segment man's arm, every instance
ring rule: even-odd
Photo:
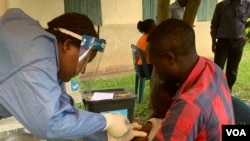
[[[200,127],[194,125],[200,122],[197,122],[199,118],[202,114],[200,108],[196,105],[194,104],[181,99],[180,99],[173,103],[174,106],[171,107],[167,113],[165,118],[162,123],[162,126],[157,134],[157,138],[160,140],[177,140],[175,141],[182,140],[195,140],[196,136],[197,136],[199,131],[198,129],[194,129],[194,127]]]

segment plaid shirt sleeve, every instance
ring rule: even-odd
[[[175,99],[169,110],[166,114],[166,116],[162,124],[162,128],[158,131],[157,136],[158,140],[163,141],[196,141],[200,140],[205,141],[210,140],[212,141],[221,140],[221,124],[234,124],[233,108],[232,105],[230,92],[228,88],[225,76],[221,69],[220,69],[210,61],[202,57],[200,57],[196,65],[180,88],[175,97]]]

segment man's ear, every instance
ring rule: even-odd
[[[165,61],[166,61],[170,64],[174,63],[175,61],[175,54],[171,51],[167,51],[163,54],[165,55],[163,56]]]
[[[72,40],[68,39],[64,41],[63,46],[63,51],[65,52],[69,50],[71,46],[71,41]]]

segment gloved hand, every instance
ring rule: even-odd
[[[106,119],[106,127],[103,129],[107,131],[108,135],[112,136],[113,137],[118,138],[123,136],[129,131],[130,127],[130,121],[125,117],[119,114],[103,114]]]
[[[130,123],[130,128],[128,132],[123,136],[119,138],[115,138],[109,135],[108,136],[108,141],[129,141],[133,139],[135,137],[143,137],[147,136],[147,133],[140,131],[137,130],[140,129],[142,126],[137,123],[132,123],[131,125]]]
[[[153,125],[151,130],[148,136],[148,141],[152,141],[155,137],[158,131],[162,126],[162,119],[154,118],[149,119],[147,122],[151,122],[152,124]]]

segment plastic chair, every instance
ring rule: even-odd
[[[140,104],[143,100],[144,91],[145,83],[146,80],[150,80],[150,75],[147,63],[146,64],[146,59],[143,51],[135,45],[133,44],[131,45],[133,60],[134,68],[136,73],[135,84],[135,94],[139,94],[139,102]],[[144,76],[141,73],[138,65],[137,62],[139,56],[140,56],[142,60],[142,64],[143,68]]]

